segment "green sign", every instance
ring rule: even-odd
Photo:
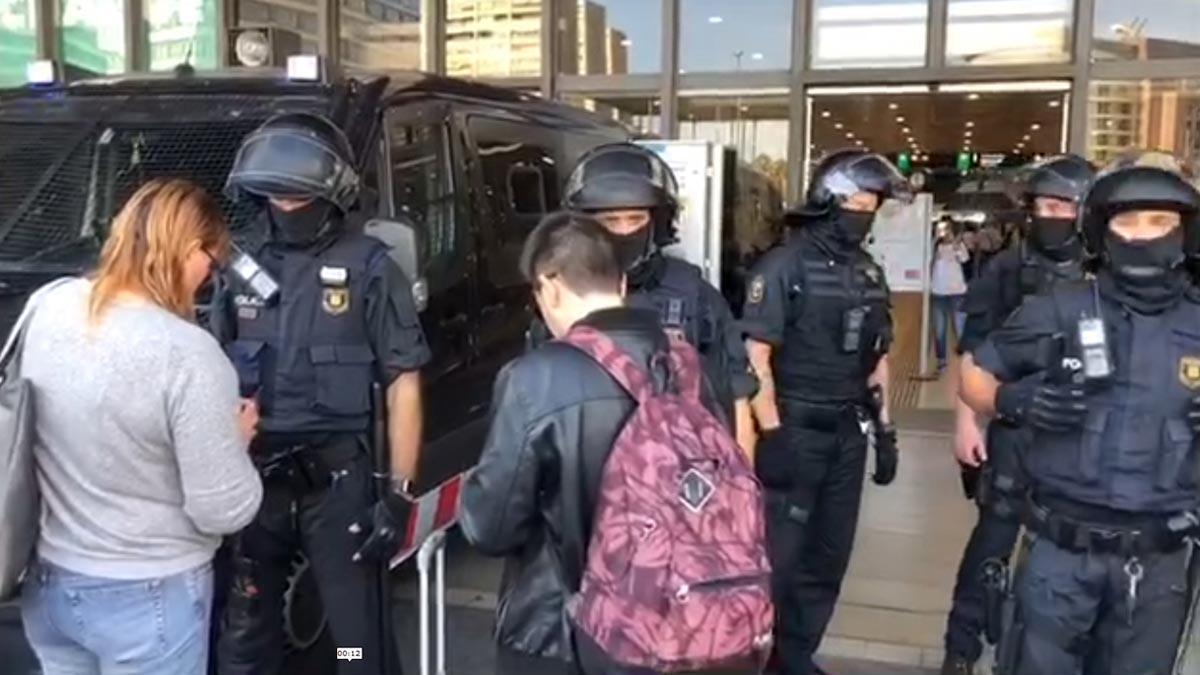
[[[897,161],[897,167],[902,174],[909,175],[912,170],[912,157],[910,153],[906,152],[902,152],[898,154]]]
[[[968,172],[972,168],[974,161],[973,153],[965,152],[958,152],[956,160],[956,168],[959,172],[964,173]]]

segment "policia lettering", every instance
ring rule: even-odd
[[[894,478],[897,466],[895,435],[887,420],[886,391],[871,388],[886,385],[886,356],[892,333],[888,291],[880,268],[860,246],[883,199],[907,197],[907,187],[899,173],[881,156],[858,151],[842,151],[825,158],[815,170],[805,207],[789,213],[789,224],[795,226],[787,243],[769,252],[752,272],[743,320],[753,364],[763,384],[753,408],[763,433],[756,455],[756,471],[766,487],[777,623],[776,645],[784,675],[807,675],[815,671],[812,660],[832,613],[849,560],[857,520],[870,428],[876,451],[875,482],[886,485]]]
[[[964,483],[978,503],[980,513],[960,562],[946,631],[943,675],[970,674],[982,652],[981,633],[994,643],[999,637],[1003,604],[1008,588],[1008,561],[1017,541],[1027,482],[1022,464],[1032,432],[1011,419],[993,419],[987,427],[987,462],[980,468],[964,463]],[[959,348],[968,358],[1029,295],[1048,292],[1060,283],[1082,280],[1082,240],[1074,224],[1078,204],[1095,172],[1084,159],[1066,154],[1028,166],[1021,177],[1019,198],[1027,214],[1024,241],[994,257],[970,286],[963,306],[968,316]],[[958,419],[956,444],[969,450],[982,442],[974,413],[962,403],[956,409]]]
[[[225,675],[280,672],[284,655],[282,610],[294,558],[302,551],[309,561],[335,644],[362,647],[364,659],[336,662],[338,674],[400,672],[392,640],[383,635],[387,608],[381,606],[379,565],[395,548],[389,537],[404,514],[404,500],[392,493],[376,498],[368,432],[372,426],[372,384],[390,386],[418,370],[429,357],[407,282],[382,243],[347,225],[345,216],[356,203],[358,182],[351,149],[342,130],[327,119],[301,113],[274,117],[244,140],[226,186],[234,198],[255,200],[264,208],[261,224],[271,235],[247,253],[278,283],[278,293],[265,299],[233,278],[218,300],[214,329],[236,365],[243,396],[257,397],[263,419],[251,450],[267,488],[259,515],[232,545],[234,578],[217,651],[218,672]],[[332,648],[321,659],[327,671],[335,670]]]
[[[656,311],[667,334],[691,343],[702,355],[704,369],[732,423],[740,405],[748,422],[748,399],[758,387],[751,373],[740,330],[723,295],[705,281],[698,266],[663,254],[663,248],[677,241],[676,222],[678,207],[676,180],[671,170],[657,154],[629,142],[601,145],[582,156],[566,182],[565,203],[570,208],[592,214],[608,228],[627,274],[627,302],[632,307]],[[542,333],[540,327],[530,333]]]
[[[1139,673],[1170,674],[1185,613],[1187,537],[1194,536],[1197,505],[1195,430],[1197,398],[1179,376],[1200,353],[1200,296],[1182,266],[1186,254],[1195,254],[1200,194],[1181,177],[1164,169],[1121,165],[1099,176],[1082,201],[1080,220],[1085,243],[1098,268],[1095,280],[1056,286],[1050,294],[1032,297],[974,353],[976,362],[964,372],[963,398],[982,414],[997,414],[1032,424],[1032,445],[1026,461],[1031,489],[1023,520],[1029,532],[1015,582],[1016,610],[1000,644],[1000,672],[1010,675]]]

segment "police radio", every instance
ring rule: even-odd
[[[854,307],[844,312],[842,319],[842,351],[846,353],[857,353],[860,348],[862,332],[867,312],[866,307]]]
[[[1113,374],[1113,370],[1107,340],[1107,336],[1104,322],[1102,318],[1086,317],[1080,319],[1077,326],[1078,345],[1081,357],[1081,371],[1084,379],[1090,381],[1107,379]]]
[[[269,273],[252,257],[235,244],[229,268],[235,277],[253,291],[263,302],[270,303],[279,295],[279,285]]]

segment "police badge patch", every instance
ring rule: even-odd
[[[347,288],[343,287],[328,287],[323,290],[322,305],[324,311],[331,315],[339,315],[345,313],[349,308],[349,293]]]
[[[757,304],[763,300],[765,292],[765,279],[760,275],[753,279],[749,288],[748,297],[748,303]]]
[[[1194,390],[1200,389],[1200,357],[1181,357],[1179,364],[1179,380],[1187,389]]]

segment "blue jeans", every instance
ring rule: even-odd
[[[30,572],[23,588],[21,607],[25,633],[42,666],[44,675],[204,675],[207,670],[209,626],[213,587],[212,567],[210,563],[169,577],[141,580],[122,580],[88,577],[40,561]]]
[[[954,322],[956,339],[962,336],[966,317],[960,310],[963,299],[962,295],[945,296],[931,295],[933,327],[935,335],[935,351],[939,366],[945,366],[948,356],[948,336],[950,321]]]

